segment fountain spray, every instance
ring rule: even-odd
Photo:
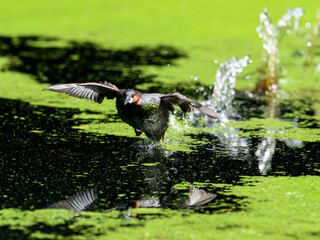
[[[265,8],[260,15],[260,24],[256,29],[260,38],[262,39],[263,43],[263,48],[262,65],[259,70],[264,73],[264,78],[257,84],[256,91],[259,93],[266,95],[273,95],[277,92],[278,86],[278,81],[281,69],[280,58],[278,47],[279,42],[284,35],[289,34],[294,30],[296,33],[299,27],[299,21],[304,11],[300,8],[289,9],[285,15],[280,19],[276,25],[273,25],[271,19],[270,15],[267,9]]]
[[[308,67],[309,66],[312,64],[314,54],[318,39],[319,39],[320,31],[320,7],[317,11],[316,16],[316,20],[313,27],[311,35],[307,43],[306,56],[305,63],[304,61],[304,66]]]

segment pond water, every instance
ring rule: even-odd
[[[119,125],[120,119],[116,113],[91,110],[33,104],[23,100],[4,98],[0,98],[0,142],[0,209],[16,208],[24,210],[44,209],[52,206],[66,208],[62,201],[66,199],[75,199],[86,198],[85,208],[98,212],[104,212],[116,209],[124,210],[137,204],[137,200],[146,199],[159,201],[163,207],[175,209],[182,208],[179,201],[189,193],[190,185],[218,196],[192,211],[199,213],[210,214],[230,209],[234,211],[247,209],[246,196],[237,195],[230,193],[230,187],[254,184],[243,179],[249,176],[294,176],[319,175],[320,163],[319,119],[311,99],[265,98],[256,96],[248,92],[232,92],[232,113],[228,113],[228,121],[214,122],[195,114],[187,116],[177,113],[176,117],[171,117],[171,125],[162,144],[153,143],[146,139],[124,134],[103,134],[85,129],[93,122],[101,127],[111,124]],[[80,44],[73,42],[65,48],[43,48],[33,44],[50,40],[36,36],[12,38],[0,36],[0,55],[11,55],[11,59],[5,70],[31,74],[41,83],[66,83],[78,78],[78,82],[90,81],[94,76],[97,81],[104,79],[105,74],[120,87],[137,87],[141,83],[151,83],[149,91],[168,91],[154,76],[140,76],[142,71],[134,69],[136,66],[147,65],[165,66],[174,64],[174,59],[187,56],[176,49],[166,46],[160,46],[154,49],[141,47],[120,51],[102,49],[91,43]],[[196,83],[192,86],[178,86],[174,87],[190,97],[206,104],[212,104],[212,87],[199,87]],[[100,70],[108,65],[107,74]],[[131,217],[130,213],[125,213],[124,219]],[[43,99],[48,96],[39,90],[39,94],[43,94]],[[93,118],[101,114],[102,118]],[[179,192],[173,195],[173,189]],[[153,207],[159,207],[158,201]],[[89,58],[92,64],[87,65]],[[140,214],[138,218],[145,217]]]
[[[266,175],[285,176],[318,175],[320,166],[319,155],[319,142],[305,142],[288,138],[264,137],[243,137],[237,134],[235,129],[229,136],[224,129],[222,135],[220,130],[188,135],[196,143],[189,146],[192,151],[168,151],[165,146],[155,145],[143,139],[90,133],[72,128],[82,124],[87,124],[93,119],[79,120],[73,118],[74,114],[79,114],[80,110],[39,106],[35,106],[19,100],[0,99],[0,117],[2,122],[1,129],[1,194],[0,198],[1,208],[12,208],[33,209],[46,208],[51,204],[74,194],[90,188],[95,188],[99,190],[97,209],[109,209],[121,202],[131,202],[149,196],[158,196],[162,197],[169,194],[173,186],[177,184],[185,183],[185,191],[189,184],[197,185],[209,192],[217,193],[218,197],[204,209],[214,210],[221,208],[241,208],[237,196],[224,195],[229,185],[242,184],[241,177]],[[246,108],[255,109],[251,114],[256,117],[262,109],[257,101],[247,98],[241,98],[240,93],[236,100],[239,107],[239,112],[245,119],[251,116]],[[297,124],[303,120],[303,124],[311,128],[319,128],[319,122],[311,120],[296,119]],[[118,120],[118,115],[111,115],[102,120],[105,124]],[[283,114],[288,112],[287,105],[283,105],[277,110]],[[259,132],[259,128],[251,130],[244,129],[248,132]],[[170,137],[164,143],[170,145]],[[226,184],[216,188],[215,184]],[[95,112],[84,112],[91,115]],[[195,122],[189,125],[201,124]]]

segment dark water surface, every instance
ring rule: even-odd
[[[153,90],[158,92],[164,89],[163,84],[157,80],[157,76],[148,74],[137,68],[143,66],[153,66],[166,67],[175,65],[175,60],[186,57],[185,53],[173,47],[160,45],[155,47],[137,46],[126,49],[119,49],[105,48],[96,43],[91,42],[69,41],[57,38],[36,35],[34,36],[0,36],[0,56],[4,56],[9,58],[9,62],[4,69],[28,74],[32,74],[38,82],[55,84],[81,82],[100,82],[109,81],[121,88],[133,88],[138,89],[137,85],[141,84],[152,83]],[[174,87],[179,88],[179,83]]]
[[[213,184],[243,184],[242,176],[259,176],[261,173],[255,153],[261,138],[251,138],[246,140],[246,147],[228,147],[217,135],[209,134],[191,135],[196,140],[201,139],[208,143],[193,146],[194,150],[190,153],[175,151],[169,152],[160,146],[152,146],[142,139],[88,133],[71,127],[90,122],[90,119],[78,121],[72,118],[74,114],[80,114],[79,110],[72,109],[35,106],[18,100],[0,99],[1,140],[0,153],[0,208],[38,209],[46,207],[71,195],[93,188],[97,189],[99,202],[96,208],[101,209],[107,209],[124,202],[129,203],[146,196],[158,196],[162,198],[170,193],[171,189],[175,184],[185,182],[192,183],[196,182],[205,184],[203,189],[218,194],[217,198],[207,206],[205,210],[213,210],[223,208],[240,209],[244,207],[239,203],[240,197],[227,194],[228,190],[228,185],[217,187]],[[275,150],[267,175],[278,176],[288,176],[317,175],[320,164],[319,155],[319,143],[303,143],[303,147],[289,147],[285,141],[276,141]],[[105,123],[119,120],[117,115],[106,116]]]

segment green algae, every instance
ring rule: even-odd
[[[303,128],[295,126],[294,122],[289,121],[285,121],[277,119],[264,119],[252,118],[247,121],[231,121],[230,126],[234,127],[239,129],[238,133],[242,136],[249,137],[274,137],[280,140],[283,138],[287,138],[297,140],[309,142],[316,142],[320,141],[320,130],[316,128],[306,128],[308,124],[302,124]]]
[[[179,59],[171,65],[163,66],[135,66],[145,75],[156,75],[155,81],[137,84],[139,88],[147,91],[160,84],[171,90],[178,88],[186,91],[197,83],[201,85],[212,86],[218,65],[214,61],[222,62],[236,55],[240,57],[250,52],[253,62],[240,77],[237,83],[237,89],[252,89],[258,78],[256,71],[261,54],[261,44],[255,29],[258,24],[258,16],[264,6],[269,9],[274,19],[278,19],[289,7],[302,5],[306,14],[302,19],[302,27],[308,22],[313,22],[315,10],[319,5],[318,1],[308,1],[308,4],[290,0],[280,1],[230,1],[226,15],[225,2],[213,1],[166,1],[161,4],[153,3],[146,5],[145,1],[112,2],[99,0],[94,5],[86,1],[77,2],[69,0],[60,2],[36,1],[20,1],[2,2],[0,8],[1,34],[13,36],[39,35],[56,36],[62,39],[54,42],[38,41],[31,45],[46,49],[54,47],[63,48],[67,45],[65,40],[92,41],[113,49],[121,49],[143,45],[154,46],[165,44],[182,49],[188,57]],[[30,211],[14,209],[0,209],[0,231],[2,236],[16,232],[21,239],[31,238],[40,239],[129,239],[175,239],[318,239],[320,233],[319,210],[319,176],[307,176],[305,177],[253,177],[243,178],[243,186],[227,185],[231,194],[243,197],[242,203],[245,207],[241,210],[236,210],[225,205],[217,211],[209,214],[190,211],[176,211],[168,209],[131,209],[132,214],[138,213],[139,218],[131,218],[128,222],[122,218],[123,212],[113,211],[108,213],[88,212],[77,214],[63,210],[40,210]],[[230,127],[239,128],[234,132],[249,137],[260,137],[271,136],[279,139],[288,138],[309,142],[320,141],[318,128],[308,128],[311,120],[319,121],[320,78],[313,65],[306,69],[303,65],[304,57],[293,57],[294,53],[305,48],[306,41],[303,33],[297,36],[288,36],[280,46],[281,60],[285,70],[280,83],[282,89],[288,93],[290,100],[287,104],[299,109],[286,113],[281,117],[289,119],[285,121],[274,119],[251,119],[247,121],[231,122]],[[4,70],[0,74],[0,96],[4,98],[22,100],[37,106],[78,109],[82,112],[71,117],[79,122],[72,128],[87,133],[95,133],[129,137],[135,137],[134,130],[116,117],[115,101],[105,100],[102,104],[71,98],[66,95],[41,91],[52,84],[37,82],[33,75]],[[168,130],[165,137],[165,149],[171,151],[191,152],[198,146],[207,144],[206,140],[199,140],[191,137],[205,132],[214,133],[216,129],[191,127],[177,117],[176,122]],[[214,189],[219,184],[199,182],[194,176],[194,181],[178,183],[176,187],[185,188],[189,185]],[[12,59],[0,57],[0,67],[5,69]],[[303,105],[301,99],[311,98],[312,105]],[[40,129],[34,129],[30,132],[39,135],[47,133]],[[76,161],[79,153],[70,151],[69,155]],[[296,126],[291,120],[296,118],[304,120]],[[141,164],[150,167],[159,166],[157,162]],[[65,138],[53,134],[50,136],[69,143]],[[135,168],[136,164],[123,166],[123,172],[131,167]],[[85,178],[86,174],[76,172],[75,177]],[[72,61],[79,61],[79,55],[72,55]],[[311,110],[315,110],[315,117],[305,113]],[[33,183],[44,186],[46,181]],[[93,139],[86,146],[95,144]],[[222,169],[229,174],[232,170]],[[220,205],[214,201],[211,206]],[[103,138],[97,140],[105,144]],[[298,101],[291,101],[294,97]],[[275,130],[272,134],[269,129]]]
[[[266,119],[252,118],[247,121],[232,121],[231,124],[234,128],[235,127],[242,129],[250,130],[267,129],[279,129],[279,130],[293,127],[293,123],[291,122],[286,121],[282,121],[278,119]]]
[[[142,138],[142,136],[136,136],[136,135],[133,128],[125,123],[121,122],[122,121],[114,122],[103,122],[91,120],[89,121],[91,122],[86,125],[74,126],[75,129],[79,129],[83,130],[87,132],[97,133],[102,135],[106,134],[111,135],[122,136],[133,137]]]
[[[191,126],[187,121],[186,119],[181,119],[181,118],[177,116],[173,116],[171,122],[171,124],[168,129],[165,135],[164,144],[165,142],[165,148],[170,151],[182,151],[191,153],[190,152],[192,151],[204,141],[201,140],[196,140],[192,138],[192,134],[197,134],[202,133],[206,129]]]
[[[176,88],[183,85],[188,86],[192,86],[195,82],[195,77],[200,84],[212,85],[214,81],[213,76],[219,65],[213,63],[216,59],[224,61],[225,53],[235,51],[235,49],[230,47],[227,39],[234,35],[226,34],[225,29],[225,25],[219,27],[215,26],[214,31],[207,29],[206,38],[210,38],[217,43],[208,47],[208,40],[204,43],[198,36],[204,34],[197,31],[190,32],[202,47],[194,48],[192,46],[194,39],[190,42],[186,40],[184,35],[178,31],[174,31],[175,39],[170,39],[176,43],[180,38],[184,40],[179,42],[179,46],[188,52],[191,58],[182,58],[177,60],[177,64],[163,67],[157,66],[140,66],[145,75],[157,75],[156,80],[164,84],[169,88]],[[48,84],[39,84],[30,76],[7,72],[1,72],[1,83],[3,87],[0,91],[0,96],[13,99],[23,99],[35,104],[51,106],[76,108],[84,110],[89,110],[100,112],[106,114],[115,114],[116,112],[113,101],[104,101],[102,105],[94,104],[87,101],[75,99],[54,93],[38,92],[39,90],[49,86]],[[310,76],[308,72],[316,75],[315,71],[306,71],[294,65],[290,53],[305,40],[301,37],[297,39],[300,41],[293,41],[293,37],[289,38],[285,40],[291,44],[283,44],[281,51],[284,53],[284,66],[288,62],[287,74],[291,74],[283,84],[283,88],[292,95],[296,94],[302,88],[313,87],[316,80],[315,76]],[[129,127],[120,122],[104,124],[99,121],[92,121],[92,124],[76,126],[74,128],[104,134],[110,134],[133,137],[135,136]],[[245,21],[237,43],[242,44],[246,41],[251,44],[254,43],[250,50],[251,55],[257,58],[260,54],[260,42],[255,31],[256,24],[255,21]],[[262,3],[255,3],[257,12],[252,11],[247,17],[247,19],[258,19],[259,7],[266,4],[273,16],[281,16],[290,2],[284,1],[276,9],[272,4]],[[84,41],[89,40],[92,37],[83,35],[79,37],[77,31],[72,31],[61,28],[55,29],[53,25],[53,32],[57,31],[61,33],[64,39],[72,38],[75,35]],[[95,40],[104,46],[108,44],[114,45],[116,43],[112,39],[102,38],[101,33],[96,32]],[[239,79],[238,84],[239,89],[248,88],[256,80],[254,76],[247,80]],[[162,32],[155,32],[151,41],[150,36],[143,41],[148,41],[147,45],[165,43],[156,37]],[[62,47],[65,41],[62,39],[47,42],[47,48],[55,46]],[[128,28],[121,18],[116,18],[122,30],[127,29],[129,33],[133,33]],[[35,46],[45,47],[45,40],[39,41],[31,43]],[[129,41],[132,46],[135,43],[128,39],[121,39],[123,46],[127,47]],[[231,19],[226,19],[219,14],[215,17],[221,18],[230,24],[232,21],[232,16],[227,17]],[[313,19],[314,15],[307,13],[304,17],[303,23],[308,19]],[[168,19],[163,19],[157,24],[164,26],[169,23]],[[69,8],[72,4],[72,0],[65,4],[66,10],[63,14],[67,13]],[[204,15],[201,19],[208,19],[213,18],[211,14],[204,12],[209,15]],[[132,12],[132,16],[126,12],[124,16],[130,18],[134,16],[137,17],[136,13]],[[29,24],[36,20],[38,15],[36,13],[34,18],[29,19]],[[38,30],[42,29],[45,25],[37,22]],[[215,21],[211,20],[206,23],[209,25],[217,25]],[[190,26],[198,30],[198,26],[190,21]],[[147,84],[149,89],[154,83],[144,83],[136,86],[140,86]],[[95,24],[94,29],[100,29],[103,25]],[[83,25],[92,28],[93,23],[90,19],[90,24]],[[178,146],[175,150],[182,150],[185,146]],[[213,10],[223,6],[215,4]],[[313,9],[310,2],[309,5],[302,7]],[[202,6],[194,3],[193,7],[200,8]],[[239,17],[236,12],[232,12],[235,18]],[[188,5],[185,10],[190,11],[192,8]],[[18,23],[20,18],[14,18],[14,22]],[[179,4],[174,5],[179,9],[183,6]],[[234,2],[234,7],[240,7],[238,3]],[[120,3],[120,5],[119,12],[124,11]],[[138,18],[137,23],[141,28],[141,23]],[[170,12],[174,11],[174,7],[167,10]],[[129,4],[130,8],[136,8],[136,6]],[[2,30],[9,33],[12,29]],[[186,11],[180,15],[186,17]],[[318,105],[315,104],[313,109],[317,109]],[[28,84],[28,91],[24,90]],[[299,63],[299,58],[294,60]],[[49,6],[41,6],[45,9]],[[55,10],[60,9],[56,5]],[[110,17],[116,17],[112,13]],[[186,139],[191,141],[192,139],[185,137]],[[239,48],[238,51],[235,55],[239,55]],[[51,18],[47,16],[48,22]],[[224,48],[230,50],[225,52]],[[89,118],[82,116],[78,118]],[[195,13],[189,12],[192,16]],[[108,28],[112,28],[108,23]],[[304,93],[310,92],[303,90]],[[95,17],[101,17],[99,14]],[[295,114],[291,112],[291,116]],[[300,82],[305,85],[300,85]],[[220,32],[224,34],[218,34]]]
[[[38,4],[38,8],[34,9],[20,0],[16,11],[11,13],[4,10],[8,7],[3,6],[1,15],[5,20],[6,24],[2,27],[2,33],[11,35],[24,34],[46,34],[67,39],[89,40],[101,43],[105,46],[110,45],[120,48],[135,45],[155,45],[169,43],[183,48],[189,53],[190,58],[179,60],[175,66],[169,66],[165,68],[153,67],[146,67],[142,69],[147,73],[158,75],[157,79],[166,84],[174,85],[178,82],[183,85],[194,84],[194,79],[189,76],[196,76],[201,83],[207,85],[212,85],[214,80],[213,76],[219,66],[213,63],[217,59],[220,63],[235,55],[242,56],[250,52],[254,63],[248,68],[248,72],[255,70],[260,62],[261,52],[261,42],[257,35],[256,30],[259,14],[264,7],[268,8],[272,15],[276,19],[283,15],[289,7],[301,5],[305,10],[305,14],[302,19],[301,26],[308,22],[314,22],[315,10],[318,6],[317,1],[309,1],[307,5],[297,1],[282,1],[275,6],[273,2],[245,2],[231,1],[229,14],[220,14],[224,8],[222,3],[207,1],[200,4],[195,1],[185,4],[180,1],[167,7],[161,6],[146,6],[142,2],[134,3],[129,1],[125,4],[100,1],[89,8],[85,1],[74,10],[74,1],[54,5],[47,3]],[[288,83],[282,86],[286,89],[298,89],[304,86],[313,87],[315,78],[315,71],[305,71],[302,63],[303,59],[292,58],[292,53],[297,50],[305,50],[306,41],[302,36],[297,37],[293,35],[285,39],[280,48],[281,59],[288,73],[286,77]],[[243,89],[253,85],[256,81],[255,76],[249,79],[238,81],[238,88]],[[57,12],[64,17],[58,20],[52,16],[44,14],[45,11]],[[249,3],[252,9],[243,19],[242,12],[238,9],[243,9]],[[300,68],[291,64],[292,61],[301,61]],[[128,22],[134,22],[136,27],[128,26]],[[167,13],[165,18],[161,16],[163,12]],[[237,45],[233,43],[236,34]],[[86,21],[81,16],[84,11]],[[145,18],[150,19],[150,23],[145,22]],[[52,23],[50,29],[47,28],[48,23]],[[234,22],[241,24],[239,29]],[[28,21],[24,20],[28,14]],[[188,26],[188,31],[183,30]],[[153,32],[147,35],[146,32]],[[166,34],[162,34],[165,29]]]
[[[281,133],[276,133],[272,136],[274,136],[279,139],[284,138],[292,139],[301,141],[310,142],[319,142],[320,140],[320,129],[298,128],[290,128],[292,129],[287,129],[287,130]]]
[[[201,189],[202,188],[207,188],[212,190],[210,191],[214,191],[215,187],[219,186],[220,187],[229,187],[232,185],[225,184],[221,185],[223,184],[217,185],[212,183],[202,182],[192,182],[194,183],[186,182],[182,182],[178,184],[175,184],[173,187],[173,188],[179,190],[186,190],[190,188],[190,186],[193,186]]]
[[[141,109],[143,113],[147,115],[155,113],[155,112],[158,108],[158,105],[154,103],[149,103],[151,104],[147,104],[147,105],[142,107]]]

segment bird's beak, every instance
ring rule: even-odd
[[[131,103],[131,97],[127,96],[124,102],[124,105],[129,104],[127,103]]]

